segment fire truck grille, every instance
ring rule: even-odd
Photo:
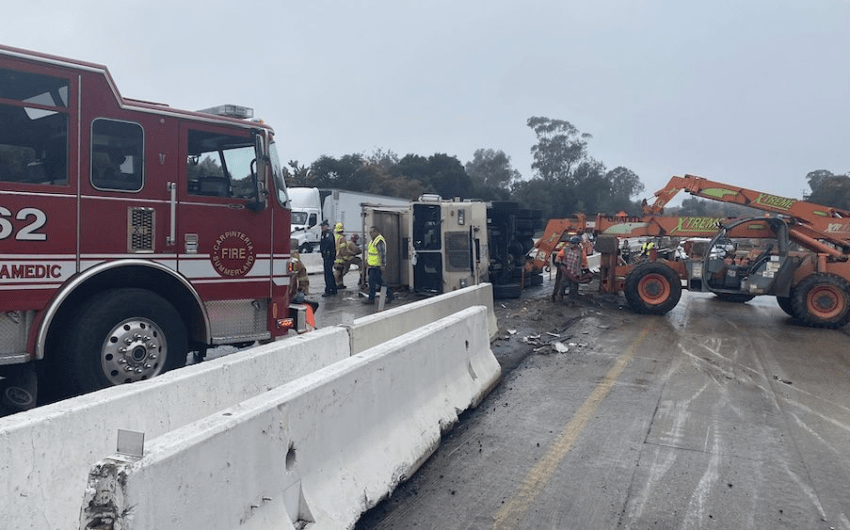
[[[144,208],[134,207],[128,209],[128,252],[133,253],[149,253],[155,251],[154,238],[155,210],[152,208]]]

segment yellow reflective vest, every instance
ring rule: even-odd
[[[382,266],[380,254],[379,253],[377,244],[379,242],[383,242],[386,250],[386,242],[380,234],[370,241],[370,242],[367,248],[367,264],[371,267],[378,267]]]

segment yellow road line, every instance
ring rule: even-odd
[[[607,397],[614,384],[634,355],[638,347],[654,326],[652,322],[643,330],[624,354],[620,356],[578,411],[546,453],[528,474],[520,487],[508,503],[503,506],[496,515],[493,528],[498,530],[518,528],[528,509],[545,486],[560,463],[575,442],[598,405]]]

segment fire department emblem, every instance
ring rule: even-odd
[[[247,235],[240,231],[228,231],[219,236],[215,241],[211,258],[211,262],[218,273],[223,276],[228,277],[244,276],[251,270],[256,260],[253,243]]]

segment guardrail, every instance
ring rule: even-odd
[[[404,332],[424,326],[443,316],[455,314],[466,306],[485,305],[485,324],[477,324],[491,335],[496,326],[489,283],[410,304],[357,320],[351,326],[328,328],[243,351],[171,372],[151,380],[112,388],[20,413],[0,419],[0,521],[0,528],[65,530],[79,527],[81,503],[91,465],[115,452],[118,429],[143,432],[149,443],[169,433],[330,365],[349,358],[353,345],[359,353],[375,343],[389,342]],[[398,379],[395,384],[409,384]],[[435,394],[444,391],[435,387]]]
[[[81,502],[91,464],[115,452],[118,428],[142,432],[151,439],[269,390],[335,362],[349,357],[349,338],[344,328],[328,328],[282,341],[254,348],[164,374],[152,380],[114,387],[17,414],[0,419],[0,520],[0,529],[69,529],[78,527]]]
[[[458,413],[479,402],[499,379],[500,367],[490,351],[485,308],[478,306],[462,311],[387,342],[153,440],[142,458],[132,462],[120,455],[98,463],[91,472],[81,527],[88,529],[125,529],[202,528],[211,530],[241,528],[280,528],[307,523],[317,529],[351,528],[362,513],[388,495],[398,483],[411,476],[439,445],[441,433],[456,423]]]

